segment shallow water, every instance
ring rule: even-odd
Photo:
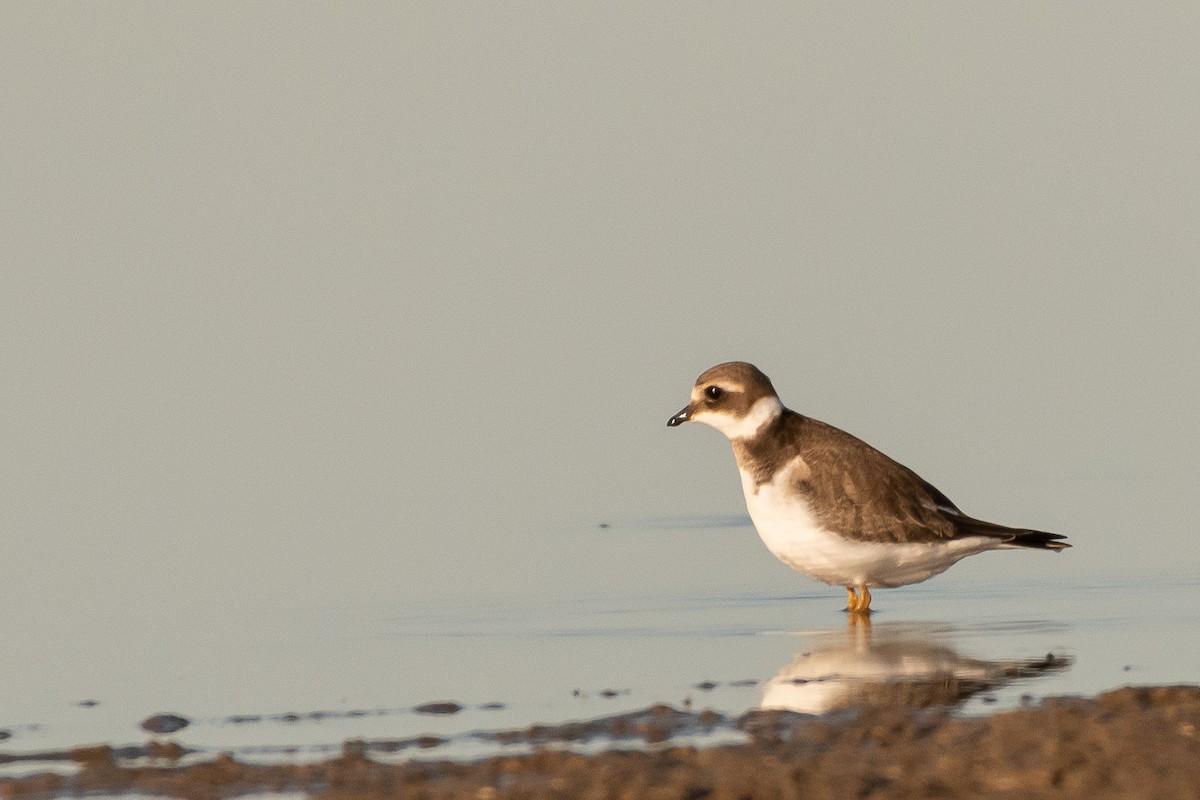
[[[1087,694],[1127,684],[1192,682],[1200,675],[1200,649],[1194,646],[1200,615],[1200,581],[1190,577],[1029,580],[987,577],[1002,559],[1070,559],[1064,554],[998,554],[968,562],[935,582],[878,593],[872,621],[860,624],[840,610],[843,592],[783,573],[796,591],[767,590],[717,572],[645,585],[612,582],[610,591],[567,592],[531,585],[500,594],[288,610],[230,617],[202,638],[183,630],[155,641],[156,655],[133,648],[133,660],[78,659],[89,690],[55,675],[6,671],[4,754],[28,754],[92,742],[135,743],[154,738],[137,727],[151,714],[174,711],[191,722],[169,738],[205,753],[231,751],[251,761],[290,760],[339,752],[344,739],[362,738],[399,757],[471,757],[523,749],[480,734],[606,716],[661,703],[735,716],[758,706],[821,713],[869,703],[943,704],[968,714],[989,713],[1048,695]],[[759,547],[753,532],[734,517],[626,527],[624,535],[598,529],[593,535],[686,552],[724,541]],[[454,713],[419,713],[415,706],[446,700],[462,707]],[[683,739],[699,743],[738,739],[734,730]],[[136,631],[113,627],[109,635],[136,638]],[[418,737],[439,737],[435,747],[418,747]],[[580,747],[614,744],[603,736]]]

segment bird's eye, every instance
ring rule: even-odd
[[[710,400],[718,400],[724,393],[722,388],[713,384],[705,389],[705,393]]]

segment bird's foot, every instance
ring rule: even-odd
[[[852,614],[856,613],[859,602],[859,599],[854,587],[848,586],[846,588],[848,597],[847,606],[844,611]]]
[[[869,615],[871,612],[870,606],[872,597],[867,586],[863,585],[858,587],[848,586],[846,588],[848,596],[848,605],[845,611],[854,614],[862,614]]]

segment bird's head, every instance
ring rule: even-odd
[[[666,424],[672,427],[691,421],[704,423],[718,430],[731,440],[751,438],[766,424],[777,418],[784,409],[768,377],[754,366],[745,362],[727,362],[710,368],[700,375],[692,389],[690,402],[678,413],[670,418]]]

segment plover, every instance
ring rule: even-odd
[[[1060,534],[1000,525],[969,517],[937,489],[908,468],[843,430],[784,408],[769,378],[750,363],[730,362],[711,367],[696,380],[689,404],[666,423],[671,427],[693,420],[715,427],[731,441],[750,517],[768,550],[788,566],[819,581],[847,588],[848,611],[869,614],[872,588],[891,588],[920,582],[941,573],[964,557],[991,550],[1016,548],[1060,551],[1068,546]]]

